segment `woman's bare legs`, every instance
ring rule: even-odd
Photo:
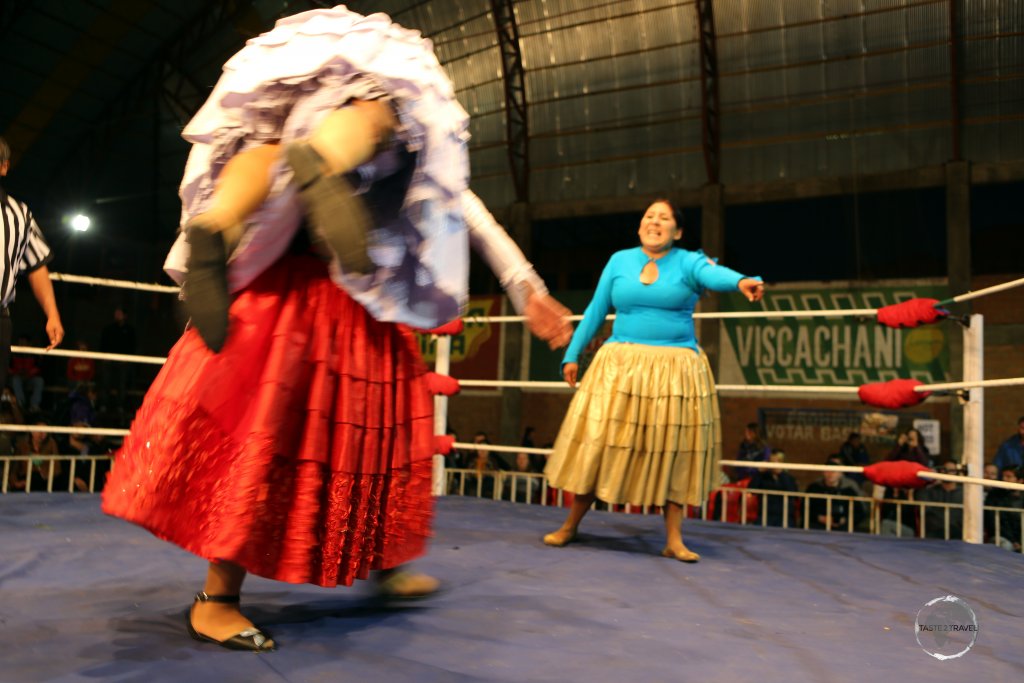
[[[308,139],[308,143],[323,160],[323,171],[329,174],[347,173],[372,158],[380,146],[387,140],[397,121],[389,105],[381,100],[362,101],[358,99],[349,106],[338,109],[327,115]]]
[[[372,158],[379,144],[387,138],[396,121],[388,105],[378,101],[355,101],[352,106],[339,109],[327,115],[308,139],[308,143],[323,159],[323,171],[329,174],[346,173]],[[220,232],[237,227],[265,201],[271,190],[273,165],[282,157],[282,146],[278,143],[268,143],[242,151],[230,159],[218,177],[210,207],[194,219],[213,232]]]
[[[245,630],[254,627],[253,623],[241,613],[238,604],[197,601],[191,607],[191,619],[193,628],[201,634],[218,641],[224,641]],[[246,576],[246,570],[239,565],[228,562],[212,563],[208,564],[208,570],[204,591],[207,595],[214,596],[221,595],[230,596],[239,595],[242,584]],[[265,648],[273,647],[273,641],[268,641]]]
[[[667,557],[672,557],[683,562],[697,562],[700,558],[699,554],[689,550],[683,542],[681,527],[684,516],[684,506],[672,501],[666,501],[665,513],[666,545],[662,554]]]
[[[226,237],[227,242],[238,242],[242,222],[265,201],[269,194],[272,182],[271,170],[274,164],[282,156],[281,144],[263,144],[235,155],[225,166],[218,178],[209,209],[192,219],[212,232],[221,232],[233,229],[240,231],[233,240]]]
[[[543,536],[543,542],[548,545],[559,547],[566,545],[575,538],[578,526],[594,502],[597,496],[593,493],[588,494],[575,494],[567,517],[562,526],[556,531]]]
[[[241,239],[244,220],[269,196],[271,184],[271,168],[281,154],[280,144],[265,144],[237,154],[227,163],[219,176],[210,205],[206,211],[193,217],[186,227],[186,240],[191,245],[184,288],[184,305],[192,323],[210,349],[219,352],[226,341],[230,300],[227,277],[227,258]]]
[[[288,145],[285,155],[304,206],[314,244],[333,257],[345,273],[372,273],[376,266],[369,255],[368,235],[373,227],[373,218],[362,200],[354,197],[352,187],[343,175],[371,159],[389,137],[397,121],[388,103],[379,100],[365,101],[358,100],[327,115],[308,139]]]

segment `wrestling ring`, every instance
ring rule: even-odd
[[[549,449],[464,443],[438,436],[435,460],[436,536],[430,553],[417,565],[443,579],[447,590],[434,599],[403,610],[381,605],[363,588],[332,590],[253,579],[247,586],[247,603],[254,620],[271,628],[282,650],[254,658],[196,646],[184,633],[180,616],[203,570],[192,556],[126,523],[101,515],[97,496],[54,491],[52,475],[45,490],[0,496],[6,530],[0,572],[5,597],[0,619],[9,650],[0,680],[294,681],[347,680],[370,676],[389,681],[713,680],[859,681],[868,678],[1019,680],[1024,657],[1016,637],[1024,612],[1022,556],[983,543],[982,486],[1024,487],[982,479],[985,388],[1022,385],[1024,378],[984,379],[984,319],[976,314],[963,320],[963,380],[930,385],[908,380],[861,387],[718,384],[719,394],[766,396],[778,393],[853,398],[890,408],[913,404],[936,392],[951,392],[963,407],[962,476],[922,470],[874,473],[890,486],[914,486],[912,479],[955,480],[964,486],[963,543],[725,523],[721,520],[750,521],[748,496],[719,498],[718,509],[696,509],[683,527],[687,540],[705,559],[690,566],[659,557],[662,521],[645,510],[593,511],[578,542],[564,549],[545,548],[539,538],[561,522],[563,498],[535,474],[496,472],[492,500],[447,494],[466,491],[473,471],[447,469],[443,452],[453,448],[544,455]],[[450,379],[450,335],[437,336],[435,434],[446,434],[449,396],[462,388],[515,388],[569,391],[564,383]],[[970,607],[974,629],[940,638],[921,627],[929,603],[951,594]],[[12,352],[160,365],[164,358],[14,346]],[[880,316],[878,308],[841,310],[695,314],[698,319],[738,317]],[[53,279],[76,284],[176,293],[178,288],[55,274]],[[1,425],[0,430],[123,436],[127,430]],[[99,456],[59,456],[95,490]],[[936,324],[943,316],[919,322],[920,312],[949,302],[904,305],[901,324]],[[538,478],[539,505],[516,504],[521,478]],[[3,493],[11,467],[31,456],[3,456]],[[518,316],[494,316],[465,321],[519,325]],[[721,461],[724,466],[773,467],[772,463]],[[785,469],[857,469],[785,463]],[[938,620],[960,625],[962,615],[946,612]],[[957,297],[957,302],[991,293],[984,290]],[[1024,285],[1020,279],[997,290]]]

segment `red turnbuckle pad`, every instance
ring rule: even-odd
[[[929,468],[917,462],[905,460],[898,461],[883,461],[866,466],[863,472],[866,478],[876,484],[891,488],[923,488],[929,481],[916,475],[921,471],[931,472]]]
[[[927,298],[914,298],[903,302],[879,308],[876,315],[878,323],[894,328],[910,328],[933,323],[945,318],[949,314],[946,310],[935,307],[939,300]]]
[[[457,379],[446,375],[442,375],[434,372],[427,372],[425,378],[428,389],[432,395],[438,395],[451,396],[460,392],[461,388]]]
[[[433,449],[435,454],[443,455],[447,455],[451,453],[454,447],[455,439],[453,435],[433,435]]]
[[[925,400],[932,392],[918,392],[913,389],[924,384],[920,381],[912,379],[894,379],[886,382],[865,384],[858,389],[858,396],[863,403],[874,406],[893,409],[914,406]]]
[[[426,333],[444,336],[453,336],[461,333],[464,329],[464,322],[460,317],[433,329],[425,330]]]

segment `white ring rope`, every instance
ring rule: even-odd
[[[878,309],[872,308],[862,309],[841,309],[805,311],[767,311],[695,313],[693,317],[701,319],[769,318],[783,318],[857,316],[872,316],[877,314]],[[180,294],[180,287],[139,282],[55,273],[50,273],[50,280],[72,283],[166,293]],[[959,303],[1024,285],[1024,277],[1016,280],[974,291],[970,291],[954,297],[947,301]],[[525,316],[472,316],[464,318],[466,323],[503,322],[524,322]],[[573,315],[569,319],[575,321],[581,320],[583,315]],[[607,318],[614,319],[614,315]]]
[[[769,469],[786,470],[791,469],[801,471],[836,471],[854,473],[862,473],[865,468],[858,466],[828,465],[822,464],[794,463],[775,463],[762,461],[729,460],[725,459],[719,461],[720,465],[736,467],[746,467],[762,469]]]
[[[38,425],[4,424],[0,423],[0,432],[33,432],[63,434],[90,435],[113,436],[125,436],[129,434],[129,430],[125,429],[100,428],[82,427],[65,427],[45,425]]]
[[[1020,279],[1004,283],[979,290],[965,293],[952,298],[952,302],[959,303],[1020,286],[1024,286],[1024,277]]]
[[[502,446],[498,445],[455,442],[452,447],[463,450],[474,450],[498,452],[509,453],[526,453],[547,455],[553,452],[553,449],[547,448],[521,447]]]
[[[768,385],[718,384],[715,389],[719,392],[730,392],[771,393],[776,392],[818,394],[858,394],[859,386],[842,386]],[[458,380],[461,387],[512,388],[540,388],[567,389],[571,388],[564,382],[550,381],[487,380]],[[1009,378],[923,385],[914,387],[915,392],[938,391],[982,387],[996,387],[1024,385],[1024,377],[1019,378]]]
[[[490,388],[533,388],[556,389],[573,390],[565,381],[529,381],[507,380],[468,380],[458,379],[459,386],[469,388],[479,387]]]
[[[928,385],[921,385],[914,388],[916,392],[952,390],[966,388],[996,387],[1024,385],[1024,377],[1019,378],[1009,378],[981,380],[966,382],[941,383]]]
[[[166,361],[165,357],[131,355],[84,351],[78,350],[52,349],[48,350],[42,347],[11,346],[11,352],[17,354],[30,354],[48,356],[79,358],[88,358],[102,360],[112,360],[139,363],[163,365]]]
[[[103,286],[114,288],[131,289],[136,290],[179,294],[180,287],[120,280],[63,274],[59,273],[50,273],[50,280],[70,283]]]
[[[719,464],[726,466],[759,469],[791,470],[798,471],[832,471],[856,473],[864,472],[865,467],[853,466],[829,465],[798,463],[776,463],[761,461],[729,460],[720,460]],[[920,471],[916,473],[919,478],[973,484],[1015,490],[1024,490],[1024,484],[985,479],[976,477],[927,471]]]

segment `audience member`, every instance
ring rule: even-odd
[[[95,360],[91,358],[77,357],[72,357],[68,359],[66,374],[69,385],[73,387],[79,384],[92,382],[95,378],[96,367]],[[76,345],[77,349],[81,351],[89,351],[88,344],[84,341],[79,340]]]
[[[9,373],[12,388],[20,406],[27,406],[30,413],[39,413],[41,406],[44,387],[44,381],[35,356],[27,354],[12,354]],[[17,341],[18,346],[31,346],[29,339],[26,335],[20,335]],[[26,403],[26,388],[29,392]]]
[[[808,503],[809,527],[819,529],[845,530],[853,528],[867,518],[861,504],[840,498],[829,499],[823,498],[811,498]],[[825,494],[834,496],[861,497],[863,493],[857,484],[837,470],[826,470],[821,478],[807,486],[806,493]],[[842,465],[841,457],[834,455],[828,458],[825,464]]]
[[[842,444],[838,452],[843,464],[849,466],[858,466],[862,467],[870,464],[870,457],[868,452],[862,441],[861,433],[857,432],[851,432],[848,436],[847,440]],[[862,486],[865,480],[864,474],[859,473],[855,473],[847,475],[852,479]]]
[[[539,454],[528,454],[530,462],[531,471],[538,472],[543,472],[546,462],[546,456]],[[531,426],[527,426],[524,431],[521,445],[528,448],[535,448],[534,438],[535,428]]]
[[[21,490],[46,491],[51,478],[53,482],[52,491],[67,490],[67,483],[61,463],[52,457],[59,454],[57,443],[48,432],[34,431],[18,437],[15,447],[16,454],[38,456],[26,461],[20,461],[11,469],[9,490]],[[38,426],[47,426],[46,420],[38,420],[32,423]]]
[[[771,451],[769,445],[765,442],[758,423],[748,423],[744,430],[744,437],[739,446],[736,459],[746,461],[768,461]],[[751,477],[758,471],[756,468],[736,467],[726,472],[730,480],[734,482]]]
[[[516,453],[512,473],[505,480],[507,484],[503,493],[505,499],[519,502],[540,503],[541,478],[533,476],[513,476],[517,473],[529,475],[538,473],[531,455],[526,453]]]
[[[961,486],[958,482],[937,481],[915,495],[915,499],[921,501],[963,505],[963,491]],[[946,527],[946,506],[925,506],[925,535],[930,538],[947,538]],[[962,507],[948,508],[949,529],[948,538],[956,540],[963,539],[963,518]],[[957,462],[949,458],[944,458],[937,470],[947,474],[958,474]]]
[[[461,451],[453,447],[445,456],[445,467],[457,469],[465,467],[465,456]],[[450,426],[446,429],[446,434],[452,438],[455,443],[459,441],[458,435],[455,429]]]
[[[124,420],[124,411],[127,410],[126,394],[132,383],[132,364],[121,361],[105,361],[102,367],[104,389],[109,392],[111,408],[118,413],[120,418]],[[136,340],[134,328],[128,323],[123,308],[119,307],[114,310],[113,321],[103,328],[101,339],[100,352],[131,355],[136,353]]]
[[[472,495],[478,494],[483,497],[492,497],[494,493],[494,472],[498,470],[497,461],[492,456],[490,451],[473,449],[468,453],[469,461],[466,465],[467,469],[475,470],[476,474],[466,476],[466,491]],[[484,432],[477,432],[474,436],[472,444],[490,444],[488,435]]]
[[[904,460],[916,462],[929,467],[931,466],[931,458],[927,447],[920,432],[912,428],[899,435],[896,445],[885,460],[892,461]]]
[[[1001,471],[1006,467],[1013,467],[1020,468],[1024,467],[1024,416],[1019,418],[1017,425],[1017,433],[1005,440],[1000,446],[995,457],[994,462],[997,468]]]
[[[96,423],[95,405],[97,394],[94,384],[79,384],[69,393],[68,400],[69,424],[73,425],[77,424],[92,425]]]
[[[104,459],[96,460],[89,459],[76,461],[73,484],[76,491],[90,491],[90,479],[92,479],[92,491],[97,492],[102,490],[106,480],[106,476],[110,469],[110,460]],[[102,435],[73,433],[68,436],[68,453],[83,456],[111,455],[116,448]],[[71,426],[89,428],[90,424],[82,422],[73,422]]]
[[[4,387],[0,396],[0,424],[24,424],[24,416],[15,396],[11,389]],[[15,432],[0,432],[0,455],[14,455]]]
[[[1005,549],[1020,552],[1022,547],[1021,528],[1021,512],[1002,510],[998,512],[991,510],[986,510],[984,516],[985,536],[992,542],[996,543]],[[986,497],[985,506],[988,507],[1021,509],[1024,505],[1024,496],[1021,491],[997,488],[993,487]],[[1000,479],[1005,482],[1014,483],[1020,483],[1020,477],[1017,468],[1010,466],[1000,469]],[[997,534],[996,525],[997,514],[999,527]]]
[[[764,469],[754,474],[749,485],[749,489],[794,492],[798,492],[798,487],[794,478],[786,470]],[[783,526],[784,497],[780,495],[764,495],[756,494],[761,500],[758,522],[764,521],[769,526]],[[786,522],[787,527],[797,526],[797,497],[789,497],[789,510]],[[786,455],[778,449],[773,449],[768,460],[773,463],[780,463],[784,461]]]
[[[993,463],[984,464],[983,473],[983,478],[989,480],[999,480],[999,468]],[[987,505],[988,493],[994,489],[994,487],[988,486],[983,486],[983,499]]]

